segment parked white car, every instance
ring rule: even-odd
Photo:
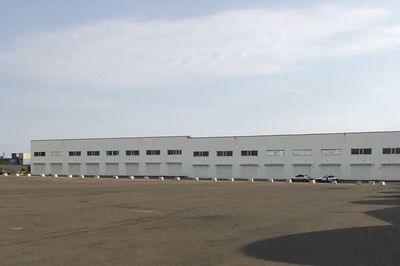
[[[326,175],[317,179],[318,182],[327,182],[338,181],[338,178],[336,176],[332,175]]]
[[[300,174],[296,175],[296,176],[292,178],[292,181],[301,181],[306,182],[311,180],[311,178],[306,174]]]

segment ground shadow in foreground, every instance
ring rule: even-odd
[[[400,228],[396,226],[388,225],[386,226],[380,226],[353,228],[325,231],[307,233],[285,236],[254,242],[244,247],[243,250],[246,255],[266,260],[283,262],[296,264],[317,265],[400,265]]]

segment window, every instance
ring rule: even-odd
[[[241,156],[258,156],[258,151],[256,150],[242,150],[241,152]]]
[[[146,153],[146,155],[160,155],[160,150],[147,150]]]
[[[108,150],[110,151],[106,151],[106,155],[109,156],[118,156],[119,155],[119,151],[115,150]]]
[[[284,150],[267,150],[266,153],[267,156],[284,156]]]
[[[62,155],[62,151],[51,151],[51,156],[54,157],[61,157]]]
[[[45,152],[34,152],[34,156],[37,157],[44,157],[45,156]]]
[[[294,150],[293,151],[293,155],[296,156],[311,156],[312,154],[312,149],[296,149]]]
[[[220,157],[229,157],[233,156],[233,151],[217,151],[217,156]]]
[[[340,155],[341,155],[341,149],[321,149],[321,155],[331,156]]]
[[[351,150],[351,154],[354,155],[371,155],[372,153],[372,149],[370,148],[352,148]]]
[[[383,148],[383,154],[400,154],[400,148]]]
[[[209,155],[209,151],[194,151],[193,154],[194,157],[208,157]]]
[[[81,156],[81,151],[69,151],[69,156]]]
[[[170,155],[181,155],[182,154],[182,150],[167,150],[167,154]]]
[[[100,154],[100,152],[98,151],[87,151],[87,156],[99,156]]]
[[[126,156],[139,156],[140,153],[139,150],[126,150]]]

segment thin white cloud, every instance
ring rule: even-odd
[[[207,16],[176,20],[137,21],[133,20],[111,20],[77,27],[57,32],[38,33],[23,37],[9,50],[0,54],[0,72],[19,78],[27,78],[48,84],[75,87],[125,87],[136,88],[161,85],[172,81],[189,79],[193,76],[265,75],[289,70],[298,67],[309,60],[359,55],[394,49],[398,49],[400,45],[400,25],[387,25],[384,19],[390,16],[389,10],[372,8],[347,8],[335,6],[325,6],[313,9],[255,10],[240,10],[220,13]]]

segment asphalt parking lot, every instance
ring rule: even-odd
[[[249,182],[229,182],[157,180],[99,179],[0,176],[0,265],[400,265],[400,185],[394,183],[383,186],[378,185],[285,183]]]

